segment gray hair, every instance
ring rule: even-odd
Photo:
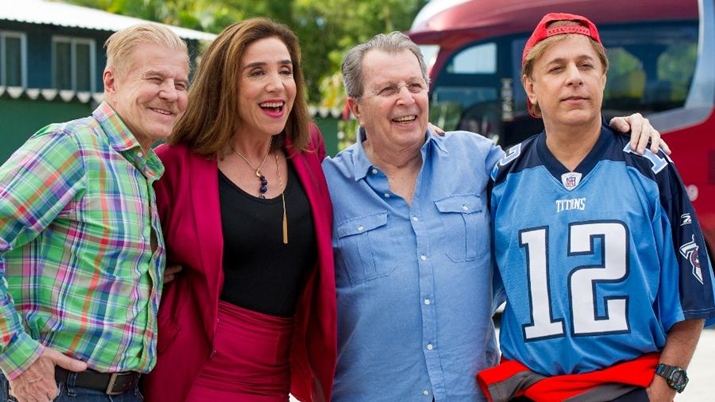
[[[167,27],[156,23],[146,22],[148,23],[141,23],[125,28],[116,32],[109,37],[105,43],[107,55],[106,67],[116,69],[122,71],[126,69],[130,54],[135,50],[136,46],[143,44],[155,44],[187,55],[187,67],[188,65],[188,53],[187,44],[175,33]]]
[[[360,98],[363,94],[364,89],[363,60],[368,51],[377,50],[393,54],[408,50],[414,54],[419,62],[424,80],[429,85],[429,78],[427,74],[427,67],[422,54],[418,46],[406,35],[397,31],[386,34],[378,34],[366,42],[357,45],[348,51],[343,59],[342,70],[343,80],[345,89],[348,96],[354,98]]]

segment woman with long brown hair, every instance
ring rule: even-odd
[[[325,155],[322,137],[309,118],[298,41],[288,27],[264,18],[254,18],[231,25],[222,32],[205,52],[189,95],[189,107],[166,144],[156,150],[167,170],[157,186],[157,201],[167,245],[167,260],[184,268],[165,288],[158,317],[159,330],[158,365],[145,381],[144,391],[148,401],[287,401],[289,392],[304,401],[329,401],[336,356],[336,332],[334,270],[330,237],[332,213],[328,191],[320,164]]]

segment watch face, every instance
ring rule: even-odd
[[[683,391],[688,382],[687,376],[684,370],[678,368],[672,372],[668,381],[668,385],[672,388],[679,392]]]
[[[663,364],[659,364],[656,369],[656,374],[661,376],[666,379],[668,386],[680,393],[684,390],[688,382],[687,374],[685,370],[679,367],[675,366],[670,366]]]

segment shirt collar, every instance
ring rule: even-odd
[[[357,134],[357,142],[356,147],[357,151],[353,155],[354,176],[356,181],[360,180],[367,176],[368,171],[374,166],[366,154],[363,143],[366,139],[366,133],[363,127],[360,127]],[[426,153],[426,151],[430,145],[434,144],[434,146],[442,152],[447,153],[447,151],[439,138],[442,138],[437,136],[428,128],[426,136],[426,140],[421,149],[424,160]]]
[[[120,152],[135,148],[141,148],[139,143],[119,116],[106,101],[101,103],[93,113],[94,118],[98,121],[107,137],[109,143],[112,148]]]
[[[145,176],[151,180],[155,180],[161,177],[164,171],[163,165],[152,148],[145,154],[140,144],[119,116],[105,100],[93,111],[93,116],[98,122],[106,136],[110,147],[122,154],[138,168]]]

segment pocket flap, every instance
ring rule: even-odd
[[[387,224],[388,215],[387,212],[380,212],[380,213],[364,216],[353,218],[341,223],[337,227],[337,236],[340,238],[360,234],[377,228]]]
[[[163,325],[159,325],[160,329],[158,332],[157,347],[157,352],[160,356],[173,342],[173,341],[180,329],[179,325],[173,322],[167,322]]]
[[[438,210],[443,213],[451,213],[470,214],[472,213],[481,212],[483,208],[481,197],[473,194],[469,195],[457,195],[434,201]]]

